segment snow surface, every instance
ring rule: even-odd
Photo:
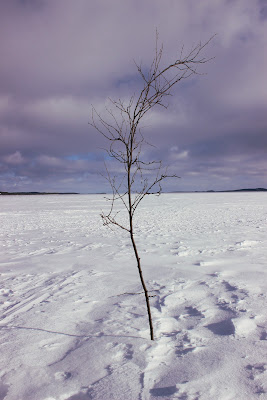
[[[194,194],[164,194],[159,197],[150,196],[140,206],[136,221],[136,236],[145,278],[151,294],[152,311],[156,340],[150,341],[144,296],[141,291],[137,269],[127,233],[121,230],[111,231],[102,225],[99,213],[108,207],[102,195],[0,196],[1,230],[0,285],[0,356],[1,360],[0,399],[11,400],[136,400],[159,399],[204,400],[240,400],[267,399],[267,317],[266,312],[267,276],[267,193],[200,193]]]

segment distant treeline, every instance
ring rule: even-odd
[[[256,188],[252,189],[242,189],[230,190],[216,191],[210,190],[207,192],[252,192],[267,191],[267,189],[263,188]]]
[[[267,189],[265,188],[256,188],[252,189],[246,189],[226,190],[218,190],[198,191],[176,191],[170,193],[215,193],[236,192],[263,192],[267,191]],[[2,191],[1,193],[0,191],[0,195],[75,195],[79,194],[81,193],[73,192],[10,192]],[[93,194],[107,194],[103,192],[99,193],[90,193]]]
[[[237,192],[263,192],[267,191],[267,189],[265,188],[255,188],[251,189],[242,189],[224,190],[217,190],[199,191],[175,191],[171,193],[220,193]]]
[[[80,193],[70,192],[63,193],[55,192],[0,192],[0,195],[58,195],[65,194],[63,195],[70,194],[78,194]]]

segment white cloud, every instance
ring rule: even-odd
[[[171,158],[171,160],[175,161],[176,160],[184,160],[188,158],[189,156],[189,151],[185,150],[181,152],[176,153],[178,152],[176,152],[172,151]]]
[[[26,160],[24,159],[19,151],[14,152],[16,153],[10,154],[8,155],[3,158],[6,163],[13,165],[18,165],[23,164]]]
[[[54,123],[65,124],[80,124],[88,121],[90,110],[90,103],[83,99],[76,98],[68,96],[60,97],[51,97],[30,102],[25,105],[23,109],[23,113],[29,116],[37,119],[41,122],[49,121]]]

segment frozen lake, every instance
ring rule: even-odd
[[[108,400],[138,400],[163,399],[198,400],[238,400],[267,399],[267,325],[266,306],[267,284],[267,193],[183,193],[147,197],[140,206],[136,218],[136,239],[141,259],[145,281],[155,297],[151,298],[155,335],[155,342],[150,341],[144,296],[138,294],[141,290],[136,264],[127,232],[117,229],[112,231],[103,225],[99,214],[109,206],[102,195],[0,196],[0,307],[1,351],[0,400],[83,400],[87,399]]]

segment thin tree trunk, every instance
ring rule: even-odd
[[[135,255],[137,261],[137,265],[140,278],[141,282],[145,295],[146,303],[147,307],[148,319],[149,317],[150,334],[151,340],[154,340],[154,337],[152,319],[150,305],[148,292],[144,281],[142,272],[140,260],[132,231],[130,231],[130,234],[133,247]]]
[[[131,240],[135,255],[137,263],[138,270],[141,282],[144,292],[146,301],[148,317],[149,321],[150,333],[151,340],[154,340],[153,326],[152,321],[149,298],[148,292],[146,287],[142,272],[140,260],[138,252],[134,238],[133,229],[132,201],[131,194],[131,174],[132,158],[133,136],[132,134],[131,139],[131,143],[129,156],[128,161],[128,169],[127,173],[128,187],[128,193],[129,215],[129,223],[130,229],[129,229]]]

